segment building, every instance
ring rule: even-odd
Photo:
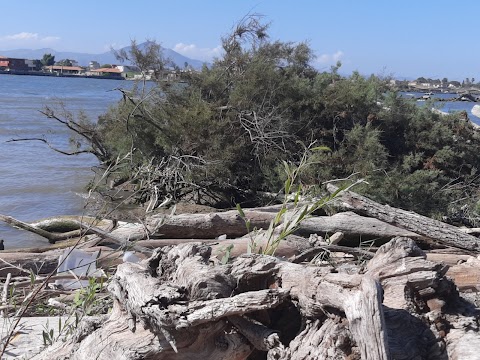
[[[7,71],[17,72],[29,71],[30,69],[29,64],[27,64],[27,61],[31,61],[33,66],[33,60],[20,59],[16,58],[12,58],[1,56],[0,57],[0,70]]]
[[[84,73],[85,72],[84,68],[76,66],[66,66],[55,65],[51,66],[48,66],[44,67],[45,70],[52,73],[70,75],[80,75]]]
[[[100,68],[98,69],[91,69],[90,72],[93,75],[98,76],[102,76],[115,77],[122,78],[122,72],[120,69],[114,68]]]
[[[132,73],[139,73],[140,71],[140,70],[137,66],[129,65],[112,65],[112,68],[118,69],[123,73],[131,72]]]

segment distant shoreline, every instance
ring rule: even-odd
[[[102,79],[109,80],[126,80],[125,78],[116,76],[111,76],[89,75],[81,75],[67,74],[51,73],[47,73],[38,71],[6,71],[0,70],[0,75],[11,75],[36,76],[57,77],[80,78]]]

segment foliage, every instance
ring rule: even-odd
[[[222,39],[223,55],[197,72],[182,72],[180,82],[163,81],[169,66],[158,44],[149,41],[144,49],[133,42],[130,50],[117,53],[119,60],[128,61],[139,67],[143,75],[152,75],[153,83],[141,82],[132,92],[122,91],[123,99],[99,119],[98,123],[77,121],[71,118],[66,123],[77,133],[76,152],[91,151],[107,166],[128,155],[118,182],[131,181],[140,190],[137,200],[143,202],[156,198],[188,199],[223,206],[240,203],[244,206],[260,201],[259,193],[275,191],[285,182],[285,175],[278,162],[297,163],[303,158],[304,144],[317,143],[328,147],[333,151],[326,153],[312,152],[309,161],[312,165],[299,176],[300,183],[308,186],[317,185],[334,178],[364,178],[370,183],[357,189],[380,201],[429,215],[444,214],[467,205],[474,209],[478,196],[480,159],[477,155],[479,137],[469,122],[459,114],[443,116],[431,111],[432,103],[420,107],[388,89],[388,79],[372,75],[366,77],[356,72],[347,77],[339,75],[339,64],[324,72],[312,67],[314,56],[307,43],[293,43],[269,40],[267,27],[258,16],[247,16]]]
[[[55,64],[55,56],[51,54],[47,53],[45,54],[44,54],[41,60],[41,62],[43,65],[44,66],[50,66]]]
[[[71,66],[73,65],[72,60],[68,59],[63,59],[55,63],[55,65],[60,66]]]
[[[73,302],[75,307],[80,310],[82,314],[89,315],[105,312],[100,310],[106,307],[102,300],[98,295],[99,291],[100,293],[104,287],[103,279],[98,280],[94,277],[90,277],[88,286],[80,289],[75,293],[74,301]]]
[[[295,232],[303,221],[309,218],[312,214],[330,203],[340,192],[346,188],[340,188],[332,194],[330,194],[308,201],[305,198],[307,192],[298,181],[301,173],[311,166],[311,157],[307,155],[311,152],[322,151],[331,151],[328,148],[321,146],[306,149],[298,165],[290,164],[284,161],[283,163],[285,172],[287,176],[284,185],[284,192],[283,201],[280,209],[270,223],[269,228],[263,232],[256,229],[251,230],[250,220],[246,216],[241,206],[237,203],[237,210],[240,216],[245,222],[250,238],[248,250],[251,254],[256,252],[267,255],[274,255],[282,241]],[[258,236],[264,236],[266,240],[264,247],[258,244]],[[225,261],[224,257],[221,261]],[[226,261],[229,261],[227,256]]]

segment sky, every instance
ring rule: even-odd
[[[327,70],[339,60],[342,64],[341,73],[348,74],[355,70],[365,75],[375,74],[404,79],[414,79],[418,77],[442,78],[446,77],[450,80],[461,80],[473,77],[480,80],[480,49],[477,39],[480,34],[480,24],[476,16],[480,11],[480,0],[302,0],[167,0],[103,1],[83,0],[79,2],[60,2],[32,0],[10,1],[0,0],[1,23],[0,32],[0,50],[53,48],[57,51],[70,51],[96,54],[128,46],[133,39],[139,42],[153,40],[190,58],[209,61],[221,55],[221,37],[229,33],[235,24],[248,14],[261,14],[264,22],[270,24],[269,34],[271,40],[298,42],[306,41],[317,55],[313,65],[320,70]]]

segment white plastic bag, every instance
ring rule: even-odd
[[[100,252],[87,253],[78,249],[67,248],[59,258],[59,267],[57,271],[57,275],[67,275],[72,273],[78,277],[96,277],[103,276],[104,272],[101,270],[97,270],[96,265],[96,260]],[[88,286],[89,282],[88,280],[79,280],[75,279],[59,279],[55,281],[55,285],[61,286],[65,289],[76,289]]]

